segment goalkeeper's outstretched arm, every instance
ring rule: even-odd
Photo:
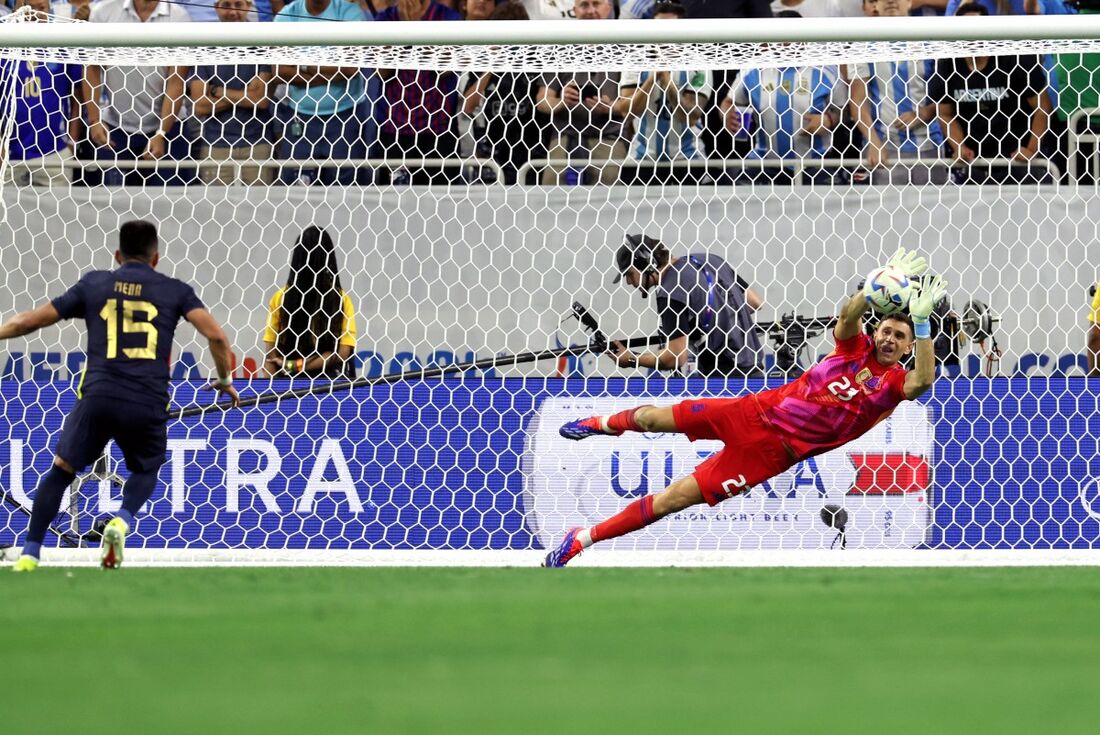
[[[862,319],[869,306],[862,293],[857,293],[851,297],[842,309],[834,329],[834,340],[839,341],[854,337],[862,331]]]
[[[925,280],[918,292],[911,296],[909,304],[909,311],[914,325],[915,347],[914,369],[908,372],[904,385],[904,391],[907,398],[913,400],[924,394],[932,385],[936,376],[936,362],[931,330],[930,318],[935,304],[942,300],[946,294],[946,283],[939,275]]]

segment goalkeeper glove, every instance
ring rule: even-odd
[[[930,317],[936,304],[946,296],[946,283],[941,276],[936,276],[929,279],[909,298],[909,311],[914,324],[914,334],[917,339],[929,339],[931,335]]]
[[[925,272],[927,268],[927,263],[924,257],[920,256],[916,251],[908,251],[903,247],[899,247],[893,256],[888,261],[887,266],[898,269],[907,276],[912,277],[918,276]]]

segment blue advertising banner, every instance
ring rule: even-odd
[[[762,380],[726,386],[698,380],[473,378],[376,386],[347,394],[321,395],[171,422],[168,459],[160,474],[161,484],[139,522],[133,544],[154,548],[385,549],[530,549],[544,547],[564,525],[601,517],[689,469],[719,447],[648,435],[573,443],[555,438],[557,422],[571,411],[648,402],[668,404],[687,396],[730,395],[763,387]],[[630,538],[628,548],[823,548],[833,536],[816,518],[824,502],[840,502],[853,514],[850,548],[1100,548],[1100,385],[1082,378],[941,379],[928,399],[903,407],[860,441],[805,463],[740,497],[711,508],[691,509]],[[5,409],[0,420],[0,482],[14,500],[29,507],[35,482],[49,465],[63,418],[76,399],[71,386],[53,381],[1,381]],[[81,531],[119,507],[120,489],[94,479],[81,486],[76,503]],[[26,516],[5,503],[0,506],[0,544],[12,544],[25,529]],[[174,403],[181,406],[213,400],[197,383],[176,382]],[[265,390],[283,390],[287,384],[253,383]],[[57,524],[67,528],[71,518],[63,513]]]

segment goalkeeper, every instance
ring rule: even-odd
[[[170,353],[178,320],[186,319],[207,339],[220,378],[211,386],[240,403],[230,375],[231,355],[228,338],[188,284],[154,271],[160,257],[156,227],[145,221],[129,221],[120,226],[116,271],[90,271],[65,293],[31,311],[19,314],[0,326],[0,340],[27,335],[64,319],[83,318],[87,327],[86,366],[77,390],[78,402],[66,418],[53,463],[38,483],[22,554],[12,569],[17,572],[33,571],[38,566],[40,551],[48,526],[57,515],[64,492],[79,471],[98,458],[109,441],[114,440],[124,456],[130,475],[123,488],[122,508],[104,529],[100,564],[108,569],[121,565],[125,537],[134,524],[134,517],[154,491],[159,468],[165,463]]]
[[[914,400],[931,388],[937,372],[929,319],[934,306],[945,294],[945,284],[940,277],[928,279],[909,301],[909,316],[898,314],[883,316],[872,337],[862,333],[862,318],[869,306],[862,294],[853,295],[843,308],[834,330],[835,349],[798,379],[779,388],[732,399],[689,399],[671,407],[643,406],[612,415],[577,420],[561,426],[560,435],[575,440],[604,435],[618,436],[626,431],[684,433],[691,439],[723,440],[724,448],[698,466],[692,475],[677,480],[664,490],[637,500],[616,515],[592,527],[570,529],[561,543],[546,556],[543,566],[561,567],[592,544],[636,531],[668,515],[704,502],[712,506],[780,473],[800,461],[849,443],[885,419],[902,400]],[[888,262],[913,278],[926,270],[925,258],[902,248]],[[915,368],[909,372],[898,363],[915,346]]]

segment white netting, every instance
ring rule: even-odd
[[[1088,366],[1088,288],[1097,281],[1100,206],[1096,197],[1100,64],[1096,41],[985,41],[213,48],[0,48],[4,158],[0,309],[6,316],[58,296],[88,270],[110,268],[120,222],[143,217],[160,227],[163,271],[191,284],[235,345],[237,384],[260,405],[188,416],[170,423],[168,462],[132,543],[201,555],[208,549],[241,550],[241,560],[295,549],[340,550],[536,550],[551,545],[572,525],[590,525],[690,471],[719,444],[646,434],[569,443],[556,432],[567,419],[698,396],[730,396],[782,384],[830,350],[829,321],[860,279],[899,245],[919,248],[952,285],[934,320],[943,375],[925,400],[909,402],[855,443],[805,462],[715,509],[694,508],[607,547],[695,554],[715,550],[828,549],[836,536],[818,515],[826,504],[842,505],[850,515],[847,546],[874,550],[1093,547],[1100,537],[1097,388],[1080,377]],[[77,319],[7,343],[0,368],[2,395],[0,545],[17,542],[37,479],[48,467],[84,364],[84,325]],[[696,279],[678,321],[658,315],[674,288],[645,301],[611,279],[616,249],[634,232],[659,238]],[[687,333],[689,348],[679,369],[652,373],[584,349],[591,337],[569,315],[575,299],[591,310],[610,339]],[[116,510],[121,496],[111,473],[126,474],[118,448],[64,502],[56,526],[67,544]],[[173,411],[206,405],[207,347],[182,323],[171,358]],[[732,318],[712,301],[720,267],[695,264],[709,253],[729,263]],[[87,26],[119,20],[126,4],[103,0]],[[0,26],[42,27],[24,6]],[[664,361],[680,359],[657,345],[634,349]],[[327,280],[330,246],[342,294]],[[293,389],[308,395],[266,401]]]

